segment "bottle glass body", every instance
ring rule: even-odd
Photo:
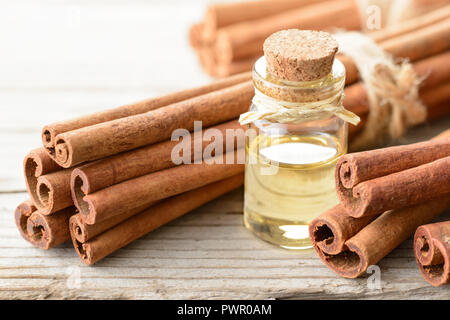
[[[338,203],[334,179],[335,162],[347,151],[347,123],[333,114],[325,113],[308,120],[302,119],[286,122],[263,120],[253,121],[249,126],[251,134],[247,134],[246,145],[244,220],[246,227],[262,239],[282,247],[292,249],[311,248],[308,231],[308,224],[320,214]],[[267,95],[271,99],[281,98],[285,101],[308,103],[309,99],[316,104],[330,97],[341,95],[345,82],[345,70],[342,64],[336,60],[333,66],[333,70],[327,78],[312,82],[281,82],[265,74],[265,62],[262,57],[255,65],[253,76],[256,89],[260,95]],[[251,106],[250,111],[257,110],[264,102],[263,98],[259,103]]]

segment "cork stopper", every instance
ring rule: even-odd
[[[292,29],[277,32],[268,37],[264,43],[264,54],[266,59],[268,72],[277,78],[290,81],[314,81],[325,77],[331,72],[335,55],[338,49],[338,43],[329,33],[321,31],[316,31]]]

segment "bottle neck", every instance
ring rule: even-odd
[[[344,94],[345,78],[345,67],[336,59],[332,71],[326,78],[310,82],[293,82],[276,79],[266,72],[265,58],[263,57],[257,61],[253,70],[253,78],[256,90],[253,102],[254,108],[241,116],[239,120],[241,124],[247,124],[259,120],[266,120],[271,122],[286,123],[300,123],[324,119],[336,116],[347,122],[354,124],[359,123],[359,117],[348,111],[342,106],[342,102]]]
[[[255,64],[253,70],[253,81],[256,89],[263,94],[276,100],[284,102],[305,103],[322,101],[326,102],[335,97],[343,94],[345,83],[345,68],[339,60],[335,59],[331,73],[325,77],[314,81],[304,82],[296,82],[279,79],[268,73],[265,58],[261,57]]]

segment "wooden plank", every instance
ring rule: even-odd
[[[423,298],[437,299],[448,298],[449,292],[443,288],[432,288],[422,280],[413,257],[411,240],[408,240],[379,263],[381,271],[381,290],[368,289],[366,277],[354,280],[340,278],[324,266],[312,250],[298,252],[279,249],[257,239],[243,227],[241,214],[236,214],[238,208],[242,207],[242,190],[237,190],[153,232],[115,253],[93,267],[83,266],[69,243],[45,252],[32,247],[20,238],[12,219],[12,211],[19,201],[26,198],[26,194],[0,194],[0,232],[1,236],[0,253],[0,298],[177,298],[260,298],[264,299],[283,298]],[[450,211],[440,219],[450,219]],[[74,279],[80,279],[79,287]]]

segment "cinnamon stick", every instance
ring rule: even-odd
[[[133,178],[139,177],[153,172],[173,167],[176,165],[171,158],[174,147],[181,142],[171,140],[151,145],[86,164],[76,168],[72,171],[71,182],[72,197],[76,206],[81,210],[79,203],[86,194],[90,194],[100,190]],[[234,150],[235,146],[244,141],[245,132],[239,124],[237,120],[233,120],[208,129],[218,131],[223,139],[222,149],[225,152]],[[193,163],[198,156],[202,157],[206,147],[212,143],[202,139],[197,152],[195,144],[196,138],[194,132],[187,138],[190,138],[190,158]],[[233,134],[233,141],[226,141],[227,131]],[[194,154],[199,151],[198,155]],[[180,154],[181,157],[185,156]]]
[[[338,254],[344,250],[346,241],[356,234],[373,220],[375,219],[375,216],[367,216],[359,218],[355,218],[348,215],[347,212],[342,205],[339,204],[322,214],[311,222],[309,226],[309,232],[312,243],[322,251],[327,254]]]
[[[36,247],[47,250],[69,240],[70,238],[68,224],[70,216],[76,213],[75,207],[70,207],[49,216],[41,214],[30,200],[20,203],[15,212],[15,222],[22,237]]]
[[[387,52],[398,58],[407,58],[411,61],[415,61],[429,57],[445,51],[450,48],[450,18],[447,18],[424,28],[389,39],[380,43],[380,46]],[[338,57],[345,66],[346,70],[346,84],[350,84],[356,81],[359,76],[357,69],[353,61],[348,57],[339,54]]]
[[[134,103],[115,108],[68,120],[58,122],[45,126],[42,131],[42,139],[44,146],[52,157],[56,157],[55,147],[56,143],[56,136],[60,134],[106,122],[139,114],[145,113],[158,108],[189,99],[225,88],[247,81],[251,79],[251,73],[244,73],[214,82],[210,84],[180,91]]]
[[[207,42],[214,40],[217,30],[227,26],[242,22],[254,20],[269,16],[296,8],[302,7],[324,1],[325,0],[279,0],[275,1],[271,0],[260,0],[256,1],[242,1],[230,3],[220,3],[209,6],[206,12],[205,16],[203,36]]]
[[[256,61],[259,57],[253,56],[255,57],[245,58],[238,60],[233,61],[230,63],[220,63],[222,62],[217,63],[214,67],[214,74],[212,75],[219,77],[225,77],[234,74],[247,71],[251,71]]]
[[[150,144],[168,139],[176,128],[193,129],[195,120],[202,120],[203,126],[205,127],[236,118],[242,113],[248,110],[253,94],[251,81],[240,84],[213,92],[164,107],[145,113],[111,121],[59,134],[56,139],[56,160],[58,164],[67,168],[86,161],[95,160]]]
[[[71,235],[79,242],[83,243],[108,230],[140,212],[152,206],[159,202],[155,201],[149,205],[142,206],[141,208],[121,214],[117,215],[103,221],[93,224],[88,224],[84,222],[83,216],[78,213],[70,217],[69,223],[69,227]]]
[[[446,197],[418,205],[396,210],[387,211],[370,223],[354,236],[345,242],[345,249],[338,254],[328,254],[323,251],[317,246],[315,246],[316,251],[323,262],[332,270],[341,276],[347,278],[355,278],[363,274],[370,265],[376,264],[406,239],[413,234],[417,227],[430,222],[447,208],[450,204],[450,197]]]
[[[70,189],[70,180],[71,170],[64,170],[51,159],[43,147],[32,151],[24,158],[24,172],[27,189],[30,196],[34,204],[41,214],[48,215],[73,205]]]
[[[27,231],[30,238],[30,242],[35,246],[45,250],[49,249],[70,240],[69,223],[69,218],[77,212],[74,206],[66,208],[49,216],[48,215],[44,215],[38,211],[32,213],[27,222]]]
[[[449,100],[450,102],[450,81],[429,89],[420,92],[420,97],[421,99],[427,107],[427,120],[432,120],[447,116],[450,112],[448,105]]]
[[[432,162],[441,158],[447,157],[450,152],[450,133],[446,133],[441,135],[439,139],[434,139],[427,141],[412,144],[396,146],[384,148],[361,152],[347,154],[341,157],[337,163],[336,168],[336,181],[338,185],[347,188],[352,188],[362,182],[391,174]]]
[[[189,42],[192,48],[196,49],[200,48],[203,44],[203,34],[204,24],[202,23],[195,23],[190,27],[189,32]]]
[[[31,200],[26,200],[18,205],[15,211],[15,212],[14,216],[16,225],[22,237],[29,242],[31,242],[31,239],[29,233],[28,235],[27,227],[27,223],[29,218],[33,212],[37,211],[37,208],[36,208]]]
[[[310,5],[303,8],[296,9],[283,13],[256,20],[234,24],[221,29],[217,32],[216,47],[218,60],[228,62],[245,57],[236,54],[240,47],[260,40],[260,45],[252,47],[258,50],[249,55],[248,51],[246,57],[258,55],[262,49],[262,44],[269,35],[277,31],[284,29],[297,28],[301,29],[322,30],[330,27],[339,28],[343,28],[349,30],[356,30],[360,29],[360,20],[358,7],[354,0],[333,0]]]
[[[241,174],[229,178],[182,194],[168,199],[134,216],[113,228],[84,243],[79,242],[72,232],[72,241],[77,252],[84,263],[91,265],[95,263],[128,244],[163,225],[204,204],[220,196],[241,186],[243,182],[243,175]]]
[[[426,281],[435,286],[445,285],[450,283],[450,221],[442,222],[420,226],[416,231],[414,238],[414,250],[417,262],[422,275]]]
[[[446,5],[438,9],[433,10],[429,12],[411,18],[396,24],[389,25],[379,30],[371,32],[368,34],[374,41],[379,42],[385,41],[405,34],[411,33],[429,26],[441,21],[445,19],[450,17],[450,5]]]
[[[409,58],[412,62],[444,51],[450,48],[450,18],[447,19],[419,30],[415,32],[406,34],[400,37],[393,38],[382,43],[382,48],[396,57]]]
[[[226,77],[235,74],[239,73],[248,72],[252,70],[254,64],[259,57],[255,56],[248,57],[230,62],[231,63],[225,62],[217,61],[215,52],[214,47],[210,44],[201,44],[196,50],[200,63],[203,68],[210,76],[221,77]],[[259,42],[257,45],[260,46]]]
[[[213,157],[208,160],[216,164],[210,164],[205,161],[200,164],[187,164],[159,171],[126,181],[84,196],[77,196],[80,213],[84,222],[88,224],[94,224],[112,217],[132,211],[136,213],[144,206],[150,206],[152,202],[170,197],[205,185],[213,182],[218,181],[243,172],[244,168],[244,164],[227,164],[226,159],[235,158],[236,155],[234,151],[226,154]],[[243,149],[239,149],[238,152],[243,152]]]
[[[400,208],[411,205],[442,197],[450,193],[450,156],[412,168],[382,176],[385,172],[413,166],[419,162],[442,155],[441,150],[431,151],[428,147],[435,150],[437,145],[446,150],[445,155],[450,154],[450,139],[442,139],[442,140],[430,142],[431,146],[424,143],[420,145],[433,154],[424,157],[421,149],[410,148],[391,150],[384,149],[385,155],[378,157],[373,155],[365,161],[361,160],[364,155],[358,158],[358,154],[350,154],[349,158],[345,156],[338,161],[336,173],[336,182],[338,195],[341,203],[349,215],[356,218],[364,216],[376,215],[388,210]],[[392,159],[389,169],[381,168],[388,158]],[[355,166],[354,155],[363,165]],[[367,174],[369,166],[373,171]],[[380,176],[376,178],[368,178],[368,176]],[[416,153],[411,157],[411,151]],[[361,168],[362,173],[357,172]]]

